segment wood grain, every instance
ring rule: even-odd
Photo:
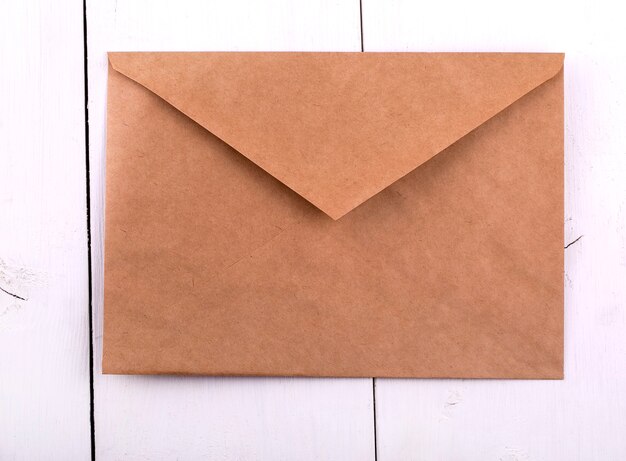
[[[364,41],[365,51],[565,51],[566,133],[564,244],[565,248],[565,381],[376,380],[378,460],[457,460],[618,460],[626,458],[626,263],[626,130],[626,53],[622,45],[626,36],[618,11],[605,4],[605,8],[594,7],[591,2],[529,2],[510,4],[494,1],[473,1],[452,7],[435,2],[417,4],[406,1],[363,0]]]
[[[566,197],[564,222],[566,325],[564,381],[376,380],[377,460],[620,460],[626,458],[626,130],[626,56],[622,15],[611,3],[530,1],[516,4],[485,0],[453,5],[395,0],[363,0],[363,47],[368,51],[566,51]],[[90,458],[87,240],[86,236],[82,4],[65,0],[54,2],[4,2],[0,7],[0,316],[0,460],[82,460]],[[102,231],[107,50],[360,50],[359,1],[196,2],[136,1],[88,0],[92,194],[91,198],[95,333],[95,399],[97,460],[219,459],[374,459],[372,380],[199,378],[102,376],[100,372],[102,300]]]
[[[0,376],[0,460],[80,460],[90,458],[88,293],[85,148],[82,8],[79,2],[65,0],[56,2],[1,2],[0,7]]]
[[[215,378],[115,376],[101,375],[102,317],[102,267],[104,151],[107,51],[150,50],[356,50],[360,49],[359,1],[339,3],[331,1],[316,2],[277,0],[266,2],[178,2],[176,9],[167,1],[117,2],[88,1],[88,22],[92,200],[91,204],[95,330],[95,386],[96,456],[98,460],[222,459],[289,460],[365,460],[374,458],[372,384],[370,379]]]

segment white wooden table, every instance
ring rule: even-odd
[[[86,32],[83,5],[79,0],[3,1],[0,5],[0,460],[196,460],[542,460],[626,460],[626,58],[624,14],[611,3],[532,0],[524,2],[478,1],[455,4],[401,0],[292,0],[244,1],[86,0]],[[135,377],[101,375],[103,200],[107,50],[249,50],[356,51],[369,51],[566,51],[566,192],[564,235],[565,257],[565,381],[332,379]],[[85,81],[88,76],[88,144],[86,137]],[[89,209],[91,238],[86,234]],[[90,299],[93,324],[90,342]]]

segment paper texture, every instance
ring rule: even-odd
[[[108,94],[104,350],[104,373],[155,374],[517,378],[563,378],[563,54],[510,53],[110,53]]]

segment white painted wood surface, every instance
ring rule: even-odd
[[[626,460],[626,47],[626,29],[623,24],[623,11],[617,3],[528,1],[524,2],[474,1],[451,6],[443,2],[413,2],[392,0],[363,0],[364,50],[368,51],[566,51],[565,77],[566,93],[566,176],[564,246],[582,235],[580,240],[565,250],[565,381],[376,380],[378,460],[382,461],[401,460],[560,461],[581,460]]]
[[[107,51],[120,50],[360,50],[359,0],[346,2],[273,0],[265,2],[232,1],[226,2],[177,2],[146,0],[132,2],[92,0],[87,3],[88,22],[92,200],[92,236],[95,331],[95,400],[96,456],[97,460],[167,460],[171,459],[268,460],[368,460],[374,459],[372,384],[370,379],[203,378],[106,376],[101,374],[102,320],[102,268],[104,151]]]
[[[611,3],[530,1],[517,4],[485,0],[454,5],[403,0],[362,0],[365,51],[566,51],[566,207],[564,245],[582,237],[565,251],[566,334],[565,381],[376,380],[377,460],[621,461],[626,458],[626,131],[626,37],[622,13]],[[374,460],[372,380],[143,377],[105,376],[101,375],[103,193],[107,50],[360,50],[359,1],[210,1],[88,0],[89,60],[94,308],[96,455],[98,460],[224,459]],[[77,1],[38,2],[30,1],[0,3],[0,287],[24,300],[0,291],[0,460],[84,460],[90,458],[87,245],[86,238],[82,7]]]
[[[88,287],[86,220],[86,172],[85,168],[82,7],[77,1],[53,2],[19,1],[0,2],[0,287],[21,299],[0,291],[0,460],[80,460],[90,458]]]

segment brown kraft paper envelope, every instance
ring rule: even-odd
[[[367,377],[563,378],[563,54],[513,53],[150,53],[109,53],[103,372],[118,374],[270,375]]]

